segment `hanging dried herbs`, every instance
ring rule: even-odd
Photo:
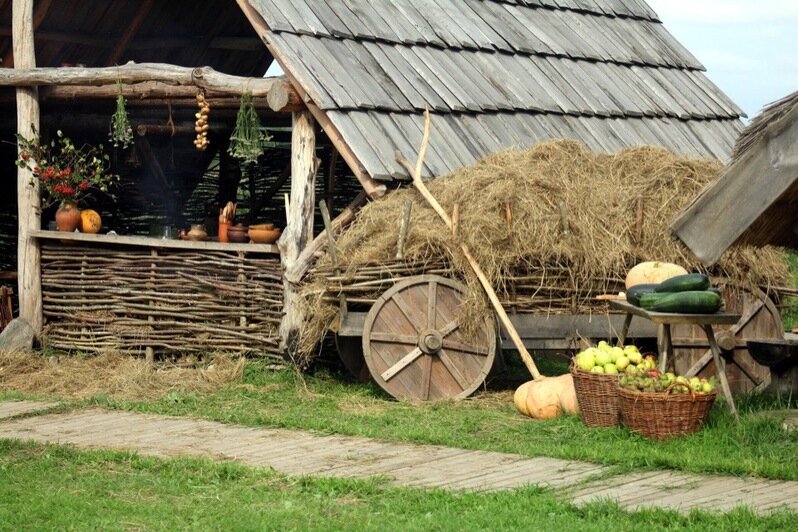
[[[247,163],[255,163],[266,147],[270,145],[271,137],[263,129],[253,103],[252,96],[249,92],[241,95],[240,107],[237,116],[235,128],[230,138],[230,144],[228,150],[229,154]]]
[[[109,137],[112,142],[114,147],[118,147],[127,148],[133,141],[133,133],[132,128],[126,108],[126,101],[122,92],[122,85],[121,81],[117,81],[118,93],[116,100],[116,109],[111,118],[110,126]]]

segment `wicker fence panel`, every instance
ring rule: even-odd
[[[282,360],[278,347],[278,331],[283,299],[279,256],[236,252],[99,245],[75,245],[53,241],[42,241],[42,278],[43,312],[46,322],[43,336],[45,345],[57,350],[96,352],[111,350],[133,355],[220,352],[265,357]]]

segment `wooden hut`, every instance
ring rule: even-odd
[[[41,331],[46,317],[49,335],[85,349],[98,345],[147,350],[233,348],[279,352],[288,347],[299,319],[292,306],[294,286],[326,240],[313,232],[317,136],[335,149],[363,190],[332,223],[337,228],[351,218],[354,207],[407,177],[392,155],[396,149],[412,153],[422,137],[418,113],[429,105],[436,131],[422,174],[436,176],[504,147],[527,146],[551,138],[576,138],[597,151],[643,144],[661,145],[681,154],[727,159],[741,127],[742,111],[705,76],[702,65],[668,33],[657,16],[642,0],[597,1],[409,0],[400,2],[277,0],[198,1],[174,0],[52,2],[48,0],[14,0],[0,3],[1,86],[15,87],[17,132],[29,134],[32,126],[81,125],[88,133],[103,134],[107,127],[98,110],[111,107],[121,81],[124,95],[137,107],[140,131],[172,135],[188,122],[197,90],[206,90],[215,108],[236,107],[239,94],[253,92],[260,112],[292,127],[289,210],[279,250],[266,246],[224,247],[217,243],[166,243],[142,237],[75,235],[68,238],[42,230],[38,191],[24,169],[17,174],[19,314]],[[182,158],[193,174],[203,173],[212,156]],[[283,68],[285,78],[261,79],[272,58]],[[219,139],[231,130],[234,110],[219,122]],[[71,290],[68,282],[77,275],[95,281]],[[4,100],[10,124],[13,107],[10,92]],[[169,153],[152,150],[151,165]],[[328,194],[339,184],[328,172]],[[100,259],[113,260],[114,268],[102,269]],[[166,109],[181,116],[164,121]],[[281,322],[279,347],[274,325]]]
[[[798,218],[794,205],[798,198],[798,91],[769,105],[752,121],[738,140],[731,161],[722,175],[702,192],[672,223],[673,232],[706,264],[713,264],[727,248],[735,244],[772,245],[798,248]]]

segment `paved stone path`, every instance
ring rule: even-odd
[[[398,486],[482,491],[503,490],[532,485],[552,488],[578,505],[597,500],[613,500],[629,510],[654,507],[674,509],[685,513],[694,508],[725,511],[743,504],[762,514],[783,506],[798,512],[798,482],[716,476],[705,476],[669,471],[647,472],[612,476],[605,467],[583,462],[544,458],[531,458],[513,454],[467,450],[437,446],[393,443],[357,437],[317,435],[306,431],[243,427],[189,418],[179,418],[93,408],[65,413],[31,416],[31,412],[48,408],[53,404],[24,402],[0,402],[0,438],[73,445],[85,449],[120,449],[158,457],[194,456],[220,460],[234,460],[249,466],[272,468],[283,474],[359,478],[382,476]]]

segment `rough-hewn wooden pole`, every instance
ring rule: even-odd
[[[30,235],[31,231],[40,229],[41,225],[40,196],[38,183],[27,169],[19,168],[17,179],[18,221],[18,291],[20,316],[32,326],[37,335],[42,331],[42,303],[40,269],[41,257],[38,243]],[[15,61],[15,68],[35,68],[35,60],[33,26],[33,0],[13,0],[12,15],[13,50]],[[39,130],[40,112],[37,87],[17,87],[17,132],[27,137],[32,136],[34,128]]]
[[[278,243],[284,273],[291,271],[294,263],[313,237],[314,204],[315,198],[315,177],[318,165],[315,155],[315,123],[311,114],[306,111],[293,114],[292,152],[291,157],[291,192],[288,206],[286,227]],[[290,356],[295,352],[302,320],[302,315],[296,303],[299,288],[284,276],[284,314],[280,326],[281,349]]]

